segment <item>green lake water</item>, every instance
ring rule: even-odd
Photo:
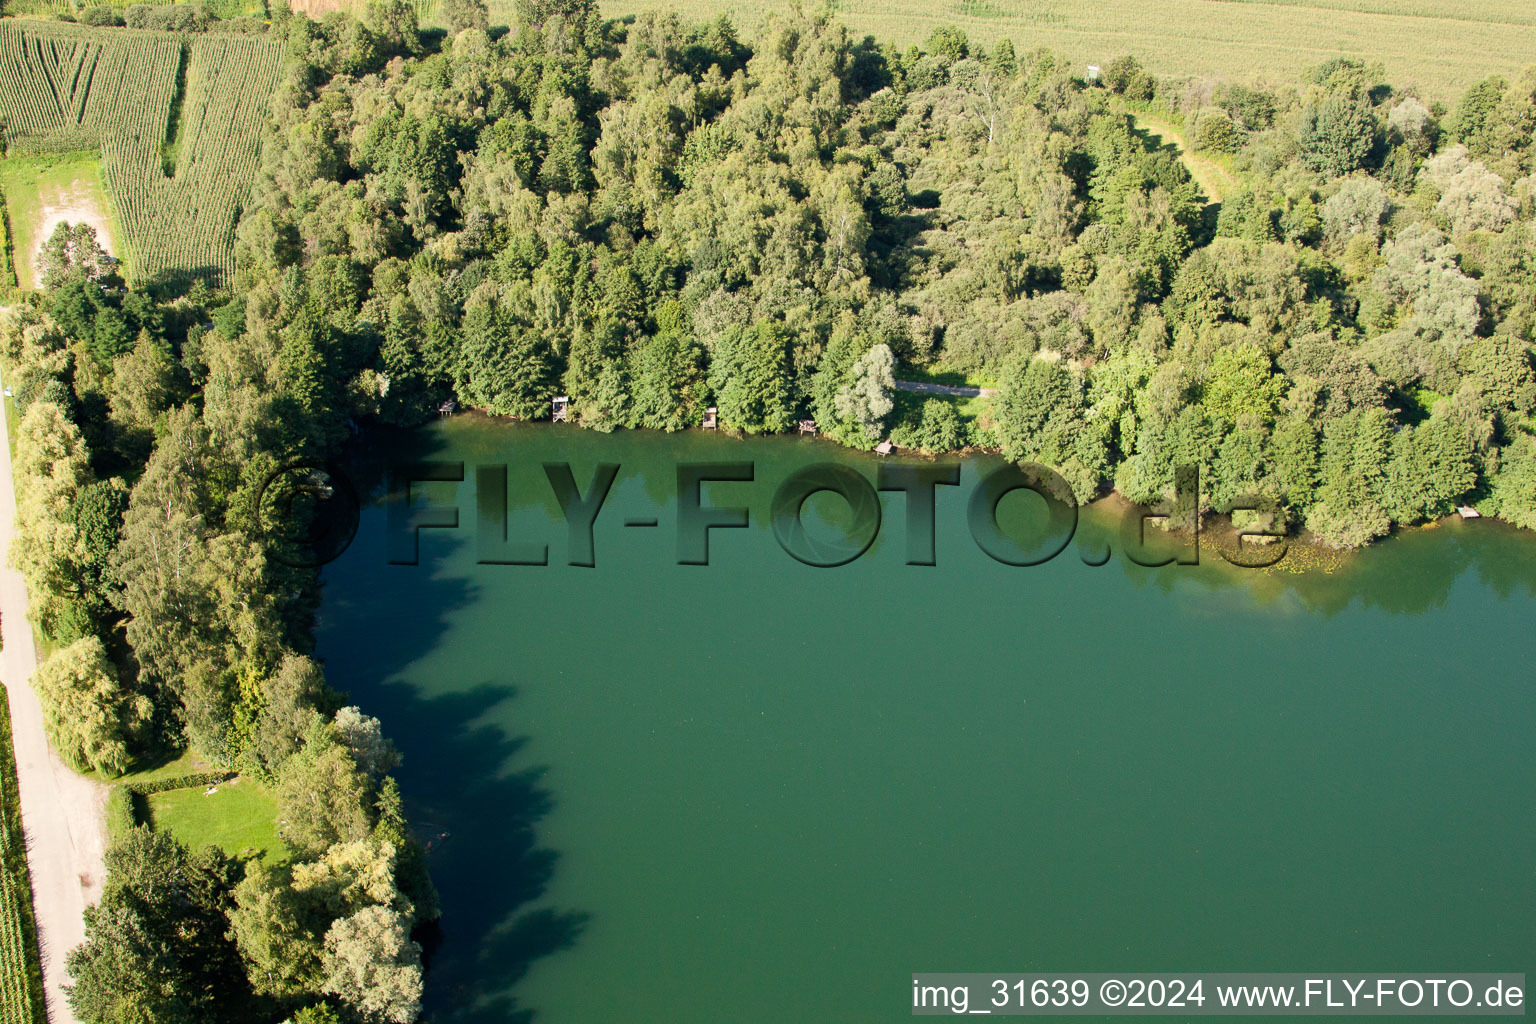
[[[1118,515],[1085,509],[1076,540],[1049,564],[1021,569],[990,560],[970,537],[965,510],[974,485],[997,460],[963,460],[961,486],[938,488],[935,566],[907,566],[905,497],[887,493],[881,534],[863,558],[838,568],[810,568],[784,553],[767,524],[776,485],[813,462],[838,461],[874,480],[876,460],[814,440],[592,432],[458,417],[412,433],[369,439],[396,458],[464,461],[466,481],[414,486],[423,501],[458,506],[460,528],[420,531],[420,565],[390,565],[377,467],[361,456],[350,465],[366,503],[356,542],[325,570],[318,643],[331,680],[382,721],[406,757],[400,776],[413,818],[429,836],[445,922],[430,965],[429,1019],[447,1022],[856,1022],[906,1019],[912,971],[1528,971],[1536,969],[1536,691],[1536,537],[1484,520],[1406,533],[1324,572],[1238,571],[1208,553],[1198,566],[1141,567],[1122,556]],[[705,484],[705,504],[750,506],[751,527],[711,531],[709,566],[677,565],[676,474],[679,462],[753,461],[756,481]],[[511,537],[548,543],[548,566],[477,565],[476,465],[508,465]],[[583,491],[601,461],[621,466],[594,528],[595,568],[568,566],[567,529],[540,463],[569,462]],[[825,493],[807,503],[811,533],[835,539],[843,505]],[[1033,498],[1019,492],[998,507],[1010,530],[1034,524]]]

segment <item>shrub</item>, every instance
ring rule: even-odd
[[[1377,125],[1368,95],[1363,91],[1352,95],[1335,93],[1320,102],[1312,103],[1304,110],[1299,140],[1304,159],[1314,169],[1332,177],[1341,176],[1363,167],[1375,144]]]
[[[188,774],[142,783],[125,783],[117,788],[141,796],[146,796],[157,793],[190,788],[202,788],[224,782],[236,777],[237,771],[224,770]]]
[[[928,398],[923,404],[916,418],[908,420],[892,431],[892,439],[899,448],[914,449],[935,453],[950,452],[964,447],[966,440],[965,425],[960,419],[953,403],[937,398]]]
[[[1135,58],[1130,56],[1122,56],[1111,62],[1103,71],[1101,79],[1107,88],[1132,100],[1139,101],[1148,101],[1152,99],[1155,91],[1155,81],[1141,66]]]
[[[1196,116],[1192,142],[1196,150],[1212,152],[1233,153],[1239,148],[1241,141],[1241,134],[1228,113],[1224,109],[1212,107],[1201,110]]]
[[[105,808],[105,818],[108,835],[113,837],[125,834],[138,823],[134,805],[135,794],[127,786],[117,786],[110,789]]]
[[[105,5],[89,7],[81,13],[80,20],[84,24],[97,27],[106,26],[121,26],[125,24],[124,17],[115,9]]]

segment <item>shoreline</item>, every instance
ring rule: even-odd
[[[1345,567],[1358,555],[1402,535],[1441,528],[1457,516],[1454,511],[1442,517],[1415,524],[1393,523],[1390,532],[1356,548],[1336,548],[1319,541],[1304,527],[1279,539],[1288,546],[1288,554],[1272,566],[1239,566],[1222,558],[1222,562],[1247,571],[1299,573],[1317,569],[1329,574]],[[696,426],[675,432],[636,427],[619,427],[609,431],[594,431],[575,422],[555,423],[545,419],[523,419],[492,414],[474,407],[460,406],[450,416],[425,419],[406,430],[454,420],[479,420],[494,424],[549,428],[562,427],[590,434],[607,433],[672,437],[691,434],[716,435],[736,440],[759,439],[803,440],[801,436],[790,432],[750,435],[728,429],[708,430]],[[1135,508],[1153,515],[1151,507],[1137,504],[1113,487],[1088,502],[1076,502],[1077,508],[1122,516]],[[1201,515],[1202,551],[1235,538],[1229,515],[1208,510]],[[897,449],[894,456],[931,461],[948,458],[968,459],[979,456],[1003,459],[1000,449],[971,446],[943,453]],[[811,442],[829,444],[839,451],[861,455],[877,462],[883,457],[872,451],[844,445],[819,433],[810,438]],[[1478,518],[1506,529],[1521,530],[1519,526],[1485,513]],[[1286,567],[1299,550],[1309,564],[1304,568]],[[1188,536],[1188,530],[1166,530],[1170,536]]]

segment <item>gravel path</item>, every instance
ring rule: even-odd
[[[27,596],[23,579],[8,563],[0,566],[0,626],[3,630],[3,647],[0,651],[0,680],[4,683],[11,714],[23,825],[26,838],[50,1024],[78,1024],[62,989],[67,979],[64,956],[84,939],[83,910],[98,897],[103,876],[104,810],[107,788],[67,768],[52,750],[45,736],[42,708],[29,682],[37,666],[37,652],[27,614]],[[9,551],[14,533],[16,507],[9,446],[0,442],[0,555]],[[4,430],[7,411],[0,400],[0,431]]]

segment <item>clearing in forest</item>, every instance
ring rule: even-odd
[[[1131,112],[1136,126],[1177,149],[1181,161],[1201,188],[1208,202],[1219,203],[1228,195],[1238,190],[1240,185],[1236,177],[1218,161],[1192,150],[1187,140],[1177,128],[1159,117],[1142,112]]]
[[[12,236],[12,253],[18,286],[28,289],[39,287],[38,262],[41,247],[60,223],[87,223],[96,229],[98,241],[109,254],[122,256],[119,245],[120,229],[114,224],[101,175],[99,154],[89,152],[12,157],[0,162],[0,187]]]
[[[259,858],[269,863],[278,863],[289,859],[289,851],[278,834],[276,820],[279,806],[270,792],[253,779],[242,776],[210,787],[201,785],[151,794],[146,799],[149,823],[153,828],[168,830],[184,845],[194,850],[213,845],[231,856],[242,859]]]

